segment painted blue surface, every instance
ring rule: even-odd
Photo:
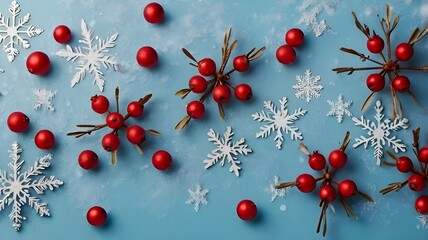
[[[79,0],[35,1],[22,0],[22,13],[31,12],[31,23],[46,30],[43,34],[31,40],[31,49],[23,50],[13,63],[7,62],[5,53],[0,52],[0,66],[7,71],[0,75],[1,106],[0,169],[6,169],[9,160],[7,151],[14,140],[18,141],[24,150],[22,157],[26,162],[25,168],[45,153],[34,146],[32,138],[39,129],[50,128],[58,138],[51,169],[45,173],[55,175],[66,183],[54,192],[48,192],[40,198],[48,203],[52,214],[51,218],[40,218],[26,205],[23,210],[28,219],[18,234],[14,231],[8,218],[10,207],[0,212],[0,233],[2,239],[260,239],[324,239],[314,232],[320,211],[317,194],[302,194],[296,189],[290,190],[285,198],[270,202],[270,195],[264,191],[276,174],[283,180],[293,180],[298,174],[311,171],[304,161],[305,156],[296,149],[300,141],[291,141],[287,135],[282,150],[276,150],[272,135],[269,139],[256,139],[255,134],[261,125],[251,120],[251,114],[262,110],[264,100],[276,101],[284,96],[289,98],[289,109],[304,108],[309,112],[295,123],[304,134],[304,142],[312,150],[318,149],[325,154],[338,147],[347,129],[355,137],[365,133],[348,118],[340,125],[334,117],[325,117],[330,108],[325,100],[335,100],[340,93],[354,101],[351,110],[357,118],[362,114],[359,110],[369,92],[364,83],[367,73],[356,73],[351,76],[335,74],[331,69],[340,66],[364,65],[358,59],[340,52],[339,46],[351,47],[365,52],[365,38],[354,26],[350,11],[356,11],[361,20],[381,32],[376,14],[384,15],[385,1],[345,1],[338,4],[335,15],[320,14],[320,19],[326,19],[332,30],[318,39],[303,25],[296,25],[300,15],[296,9],[300,1],[219,1],[160,1],[166,10],[166,22],[153,26],[143,20],[142,10],[148,1]],[[65,136],[77,123],[101,123],[105,117],[91,111],[89,97],[99,92],[89,76],[74,88],[69,88],[75,65],[53,54],[64,46],[54,42],[51,33],[55,26],[62,24],[69,26],[73,33],[72,47],[79,44],[81,18],[85,19],[94,34],[104,38],[118,32],[117,46],[110,51],[123,67],[121,71],[104,70],[106,82],[104,94],[113,100],[114,87],[119,86],[121,90],[121,109],[129,102],[152,92],[154,96],[147,106],[143,117],[137,120],[143,127],[156,129],[163,133],[160,137],[149,136],[143,147],[145,154],[141,156],[124,140],[119,152],[118,166],[110,166],[109,154],[103,151],[99,143],[104,131],[78,140]],[[346,217],[340,205],[335,204],[336,214],[328,213],[328,233],[326,239],[425,239],[428,235],[427,230],[419,230],[413,203],[416,195],[408,189],[383,197],[377,192],[391,182],[406,178],[392,168],[376,166],[371,149],[349,147],[349,165],[337,175],[338,179],[349,177],[355,180],[362,190],[372,195],[377,204],[371,206],[361,205],[362,199],[351,200],[351,205],[360,217],[359,222]],[[253,47],[268,46],[265,55],[255,63],[247,74],[233,74],[234,83],[248,82],[254,89],[254,97],[249,103],[241,103],[234,100],[226,106],[227,120],[219,120],[216,107],[210,99],[207,104],[207,113],[202,121],[193,121],[184,132],[176,132],[173,127],[184,115],[186,102],[173,95],[176,91],[186,86],[188,78],[196,73],[180,49],[186,46],[197,58],[211,57],[218,61],[224,31],[230,26],[234,27],[233,37],[240,41],[235,54],[244,53]],[[228,125],[233,127],[236,139],[244,137],[254,153],[241,158],[243,169],[239,178],[217,165],[208,170],[204,169],[202,162],[213,147],[205,135],[211,127],[222,134]],[[422,126],[421,144],[428,144],[427,112],[426,75],[419,73],[411,73],[407,76],[412,79],[412,89],[423,107],[417,107],[407,95],[401,97],[406,117],[410,119],[410,128],[397,134],[411,147],[411,129]],[[401,21],[392,39],[393,44],[407,40],[414,26],[422,26],[427,23],[427,15],[419,8],[426,5],[426,1],[390,1],[394,13],[401,15]],[[306,44],[297,50],[298,60],[293,66],[282,66],[276,61],[274,53],[277,47],[282,44],[285,31],[296,26],[305,29]],[[321,83],[324,87],[319,98],[307,103],[294,96],[295,75],[302,75],[307,67],[322,78]],[[30,76],[25,67],[26,55],[35,50],[45,51],[51,57],[53,71],[46,77]],[[44,87],[51,90],[59,89],[54,101],[56,112],[33,111],[32,89]],[[211,190],[208,195],[209,204],[196,213],[191,206],[184,204],[188,197],[187,189],[198,183]],[[158,67],[149,70],[140,68],[135,61],[136,52],[142,45],[149,45],[158,50],[160,58]],[[24,111],[31,119],[31,129],[24,134],[11,133],[4,122],[11,111]],[[242,222],[235,214],[236,203],[245,198],[251,199],[258,205],[259,217],[255,222]],[[103,228],[92,228],[85,220],[86,209],[94,205],[102,205],[109,213],[109,223]],[[168,172],[157,171],[151,164],[151,155],[158,149],[167,149],[174,156],[174,168]],[[83,149],[91,149],[97,152],[101,160],[99,169],[95,171],[84,171],[77,165],[77,156]],[[415,58],[408,64],[423,65],[428,62],[424,53],[428,47],[426,38],[416,45]],[[385,114],[390,117],[390,94],[386,91],[378,96],[386,107]],[[1,1],[0,11],[7,16],[8,1]],[[371,107],[364,115],[371,119],[374,111]],[[286,204],[286,211],[281,211],[280,206]]]

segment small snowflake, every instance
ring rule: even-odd
[[[256,134],[256,138],[267,138],[274,131],[276,131],[276,135],[274,139],[276,142],[276,148],[281,149],[284,139],[283,131],[286,134],[290,133],[291,140],[303,140],[303,135],[298,128],[292,125],[294,121],[298,120],[300,116],[306,115],[307,110],[299,108],[292,113],[290,115],[287,108],[287,103],[288,101],[286,97],[283,97],[279,102],[281,106],[279,110],[271,101],[264,101],[264,108],[270,111],[267,113],[264,111],[257,113],[252,114],[253,120],[260,122],[268,122],[268,124],[261,127],[260,128],[261,131]]]
[[[43,107],[47,110],[53,111],[55,110],[52,102],[53,98],[57,95],[57,91],[55,90],[56,91],[46,90],[45,88],[43,89],[37,89],[33,91],[33,94],[35,98],[36,102],[34,106],[34,109],[40,109]]]
[[[420,223],[420,224],[417,225],[417,229],[428,229],[428,216],[424,215],[420,215],[422,216],[418,216],[416,217]]]
[[[296,76],[297,84],[292,86],[295,91],[296,91],[295,96],[300,99],[306,99],[306,102],[310,102],[312,98],[319,98],[320,96],[320,92],[323,88],[323,86],[318,83],[321,79],[319,75],[315,76],[312,76],[312,73],[310,69],[307,69],[304,75],[298,75]]]
[[[22,48],[27,49],[31,46],[29,40],[25,39],[22,35],[26,35],[31,38],[40,35],[43,31],[43,30],[32,25],[27,26],[26,24],[30,21],[30,13],[25,14],[24,17],[17,19],[21,12],[20,4],[15,0],[13,0],[10,5],[8,10],[12,17],[13,18],[5,18],[1,12],[0,15],[0,43],[5,42],[3,49],[6,54],[7,52],[7,58],[9,62],[12,62],[19,53],[19,50],[15,48],[15,45],[20,45]],[[9,40],[7,41],[7,37]]]
[[[304,0],[301,6],[298,7],[298,9],[302,14],[301,18],[298,20],[298,24],[304,23],[307,27],[308,25],[317,37],[321,36],[324,32],[330,29],[325,20],[318,21],[318,15],[324,10],[330,15],[334,14],[336,6],[339,2],[339,0]]]
[[[234,134],[231,127],[227,127],[227,131],[224,133],[224,138],[221,139],[219,134],[212,129],[208,133],[208,141],[213,142],[216,147],[211,153],[207,155],[208,159],[204,160],[205,170],[214,165],[220,160],[220,164],[223,168],[226,160],[231,164],[229,171],[234,172],[236,176],[239,176],[241,167],[237,166],[241,163],[237,158],[236,155],[246,155],[253,151],[245,144],[245,140],[246,139],[242,138],[238,141],[234,142],[231,141]]]
[[[203,189],[201,185],[198,183],[196,186],[195,190],[188,189],[188,192],[190,196],[188,200],[184,203],[187,204],[193,204],[194,206],[195,211],[198,212],[201,204],[203,205],[207,205],[208,203],[206,196],[208,194],[209,190],[210,189]]]
[[[344,102],[342,94],[341,93],[338,97],[336,102],[329,100],[327,100],[327,101],[331,108],[330,110],[327,114],[327,116],[336,116],[337,118],[337,120],[340,124],[343,120],[343,116],[345,115],[349,117],[352,117],[352,113],[349,110],[349,108],[352,104],[352,100],[347,100],[349,101]]]
[[[280,189],[276,189],[275,186],[279,185],[279,178],[278,176],[274,176],[274,181],[269,183],[269,187],[265,189],[271,196],[271,202],[274,202],[278,197],[283,198],[286,196],[286,189],[284,188]]]
[[[87,29],[86,23],[82,18],[81,22],[82,34],[83,40],[78,41],[86,46],[82,47],[76,47],[74,49],[68,44],[66,48],[56,52],[56,55],[67,59],[67,61],[74,61],[79,58],[79,65],[75,68],[78,70],[71,80],[71,87],[73,87],[86,77],[86,74],[93,74],[94,76],[93,84],[98,86],[100,91],[103,91],[105,82],[102,78],[104,74],[102,73],[100,69],[102,65],[106,69],[112,68],[113,70],[117,70],[118,65],[114,57],[107,55],[109,49],[115,47],[115,42],[118,36],[118,33],[114,34],[103,42],[99,37],[95,37],[96,43],[93,47],[94,39],[92,37],[93,31]],[[86,51],[86,53],[82,52],[82,48]]]
[[[50,161],[52,158],[52,154],[48,154],[41,158],[37,159],[33,165],[25,172],[20,171],[24,161],[20,161],[20,154],[22,151],[16,142],[12,144],[12,148],[9,152],[9,157],[13,160],[8,165],[12,172],[8,174],[4,170],[0,170],[0,198],[0,211],[4,210],[6,206],[12,205],[12,210],[9,217],[13,224],[12,225],[18,232],[23,222],[27,218],[21,214],[21,207],[25,204],[27,204],[34,209],[41,217],[46,216],[50,216],[50,213],[46,203],[40,201],[40,199],[31,195],[30,190],[33,189],[37,194],[41,195],[48,189],[53,191],[56,188],[60,187],[63,183],[62,181],[53,176],[47,177],[43,176],[38,180],[33,181],[31,177],[37,176],[43,174],[42,171],[50,167]]]
[[[367,131],[368,137],[361,136],[355,139],[356,143],[352,146],[355,148],[363,144],[366,149],[369,143],[374,147],[374,155],[376,159],[376,164],[379,165],[381,164],[381,159],[383,156],[383,147],[386,143],[393,148],[396,153],[406,151],[406,146],[402,142],[402,140],[397,138],[394,136],[390,136],[392,131],[396,131],[408,128],[408,119],[404,118],[397,118],[393,121],[389,119],[384,119],[383,109],[384,109],[380,100],[379,99],[376,103],[375,109],[376,113],[374,117],[376,122],[366,119],[362,115],[360,119],[354,117],[352,118],[356,126],[361,126],[362,129]]]

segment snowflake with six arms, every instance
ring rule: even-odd
[[[264,190],[269,193],[271,196],[271,202],[274,202],[278,197],[283,198],[286,196],[286,192],[287,188],[278,189],[274,187],[280,184],[278,176],[274,176],[274,181],[269,183],[269,187]]]
[[[213,142],[216,147],[211,153],[206,156],[209,158],[203,161],[205,165],[205,169],[207,169],[214,165],[220,160],[220,164],[223,168],[226,160],[231,164],[229,171],[234,172],[236,176],[239,176],[240,174],[241,167],[237,166],[241,163],[237,158],[236,155],[246,155],[252,152],[252,149],[248,147],[245,143],[245,139],[243,137],[238,141],[232,142],[232,137],[234,134],[231,127],[227,127],[226,131],[224,134],[224,138],[221,139],[219,134],[212,129],[211,128],[207,135],[209,136],[208,141]]]
[[[27,204],[34,209],[41,217],[46,216],[50,216],[50,213],[46,203],[40,202],[40,199],[31,195],[30,190],[33,189],[37,194],[42,195],[47,189],[52,190],[59,187],[64,183],[52,175],[48,178],[42,177],[38,180],[32,180],[31,177],[41,175],[43,170],[49,168],[52,157],[52,154],[48,154],[41,158],[40,158],[25,172],[20,171],[24,161],[20,161],[20,153],[23,151],[15,141],[9,151],[9,157],[13,160],[8,165],[12,172],[13,173],[7,174],[4,170],[0,172],[0,211],[4,210],[7,206],[12,205],[12,210],[9,217],[12,222],[12,226],[18,231],[26,217],[21,215],[21,207],[25,204]]]
[[[208,203],[206,196],[208,194],[209,190],[210,189],[203,189],[201,185],[198,183],[196,186],[195,190],[188,189],[188,192],[190,196],[188,200],[184,203],[187,204],[192,204],[194,205],[194,209],[197,213],[199,211],[201,203],[203,205],[207,205]]]
[[[302,14],[301,18],[299,19],[298,24],[304,23],[307,27],[308,25],[317,37],[321,36],[324,32],[330,29],[325,20],[318,21],[318,15],[324,10],[330,15],[334,14],[336,6],[339,2],[339,0],[304,0],[302,4],[298,9]]]
[[[366,149],[370,142],[370,146],[374,147],[374,156],[376,159],[376,164],[379,166],[381,163],[381,159],[383,156],[383,146],[387,145],[393,148],[396,153],[406,151],[406,146],[402,143],[401,139],[399,139],[395,136],[390,136],[392,131],[397,131],[401,129],[408,129],[408,119],[404,118],[396,118],[392,121],[389,119],[384,119],[384,114],[382,113],[384,108],[380,100],[378,100],[374,108],[376,112],[375,117],[376,122],[365,119],[363,115],[359,119],[355,117],[352,118],[356,126],[361,126],[363,130],[367,130],[368,137],[361,136],[355,139],[356,143],[352,146],[355,148],[363,144]]]
[[[284,140],[284,136],[283,131],[286,134],[290,133],[291,140],[303,140],[303,135],[298,128],[292,125],[294,121],[298,120],[300,116],[306,115],[307,110],[299,108],[290,115],[287,108],[288,99],[284,96],[279,102],[281,106],[279,110],[271,101],[264,101],[264,108],[270,111],[267,113],[264,111],[252,114],[253,120],[260,122],[267,122],[269,123],[259,128],[261,131],[256,134],[256,138],[267,138],[274,131],[276,131],[276,135],[274,139],[276,142],[276,148],[281,149]]]
[[[12,17],[13,18],[5,18],[1,12],[0,15],[0,43],[5,42],[3,49],[6,54],[7,52],[7,58],[9,62],[12,62],[19,53],[19,49],[16,49],[15,45],[20,45],[22,48],[27,49],[31,46],[29,40],[25,39],[20,35],[26,35],[31,38],[40,35],[44,30],[31,25],[27,26],[25,25],[29,22],[31,17],[30,13],[25,14],[24,17],[17,19],[21,12],[20,4],[15,0],[13,0],[10,5],[8,10]],[[7,39],[10,39],[6,43]]]
[[[343,120],[343,116],[345,116],[352,117],[352,113],[349,110],[349,109],[352,104],[352,100],[344,101],[343,98],[342,94],[340,94],[335,102],[331,100],[327,100],[327,101],[330,106],[330,110],[327,114],[327,116],[336,116],[337,118],[337,120],[340,124]]]
[[[307,69],[304,75],[298,75],[296,76],[297,84],[292,86],[295,91],[296,91],[295,96],[300,99],[304,99],[309,103],[312,99],[313,98],[319,98],[320,96],[320,92],[323,88],[323,86],[318,83],[321,79],[319,75],[315,76],[312,76],[312,73],[310,69]]]
[[[110,37],[103,41],[98,37],[92,38],[93,31],[88,29],[85,21],[82,18],[81,22],[82,34],[83,39],[78,41],[86,46],[82,47],[75,47],[74,49],[68,44],[66,48],[56,52],[56,55],[67,59],[67,61],[74,61],[79,59],[79,65],[75,68],[78,70],[71,80],[71,87],[73,87],[86,77],[86,74],[93,74],[94,76],[93,84],[97,85],[100,91],[103,91],[105,82],[100,68],[102,66],[106,69],[110,69],[117,70],[118,65],[114,57],[107,55],[109,49],[115,47],[115,42],[118,36],[118,33],[114,34]],[[94,40],[98,40],[97,44],[93,45]],[[86,50],[86,54],[81,50]]]
[[[37,110],[42,108],[43,107],[47,110],[51,111],[55,111],[54,106],[52,102],[53,98],[57,95],[57,90],[53,91],[42,88],[44,89],[37,89],[33,91],[33,94],[35,98],[36,102],[34,106],[34,109]]]

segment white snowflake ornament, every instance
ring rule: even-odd
[[[352,104],[352,100],[344,101],[343,98],[342,94],[340,94],[337,99],[337,101],[335,101],[327,100],[327,101],[330,106],[330,110],[327,114],[326,116],[336,116],[337,118],[337,120],[340,124],[343,120],[343,116],[345,116],[352,117],[352,113],[349,110],[349,109]]]
[[[194,209],[197,213],[199,211],[201,204],[203,205],[207,205],[208,203],[206,196],[208,194],[209,190],[210,189],[203,189],[201,185],[198,183],[196,186],[195,190],[188,189],[189,197],[189,199],[184,203],[187,204],[192,204],[194,205]]]
[[[25,172],[20,171],[24,161],[20,161],[20,153],[23,151],[15,141],[9,151],[9,157],[13,160],[8,165],[12,172],[7,174],[5,170],[0,170],[0,211],[4,210],[7,206],[12,205],[12,209],[9,217],[15,230],[19,231],[23,222],[27,218],[21,214],[22,205],[27,205],[33,208],[41,217],[46,216],[50,216],[50,213],[46,203],[42,202],[39,198],[32,196],[32,190],[39,195],[43,194],[48,189],[52,191],[64,184],[62,181],[53,176],[47,178],[43,176],[36,181],[31,178],[43,174],[43,171],[50,167],[50,161],[52,158],[52,154],[48,154],[41,158],[37,159],[33,165]]]
[[[316,36],[316,37],[320,37],[323,33],[330,29],[325,20],[318,21],[318,16],[321,12],[325,10],[329,15],[333,15],[336,7],[340,0],[304,0],[298,9],[302,16],[298,21],[298,25],[303,23],[307,26],[309,26]]]
[[[259,128],[261,131],[256,134],[256,138],[266,138],[272,134],[272,132],[276,131],[276,135],[274,139],[276,142],[276,148],[281,149],[284,140],[284,136],[283,131],[285,134],[289,134],[292,140],[303,140],[303,134],[297,130],[300,130],[292,124],[297,120],[308,112],[306,110],[299,108],[290,114],[289,113],[287,107],[288,99],[284,97],[279,100],[280,106],[279,110],[271,101],[264,101],[264,108],[270,111],[267,113],[264,111],[252,114],[253,120],[260,122],[265,122],[269,123]]]
[[[377,122],[366,119],[362,116],[359,118],[353,117],[352,119],[355,123],[356,126],[360,126],[362,129],[367,131],[367,137],[361,136],[355,139],[356,143],[352,146],[355,148],[361,145],[364,145],[364,148],[368,148],[369,142],[371,147],[374,147],[374,156],[376,160],[376,164],[379,165],[381,164],[381,159],[383,156],[383,147],[386,145],[390,146],[396,153],[406,151],[406,146],[403,144],[401,139],[399,139],[395,136],[391,136],[391,133],[399,130],[408,128],[408,119],[404,118],[397,118],[393,121],[389,119],[384,119],[385,115],[382,113],[384,109],[380,100],[377,100],[374,108],[376,112],[374,118]]]
[[[73,61],[79,59],[79,64],[76,68],[77,71],[71,81],[71,87],[73,87],[86,77],[87,74],[94,74],[93,84],[97,85],[100,91],[103,91],[105,82],[103,78],[103,72],[101,72],[101,67],[108,69],[110,68],[116,71],[118,67],[118,65],[114,57],[107,55],[109,49],[115,47],[115,42],[118,36],[118,33],[114,34],[105,40],[102,40],[98,37],[92,38],[93,31],[88,29],[85,21],[82,18],[81,22],[82,34],[83,39],[78,41],[86,46],[82,47],[76,47],[73,49],[70,45],[66,45],[66,49],[62,49],[56,53],[56,55],[64,58],[68,61]],[[95,39],[95,45],[93,44]]]
[[[297,84],[292,86],[295,91],[295,96],[300,99],[305,99],[308,103],[310,102],[312,98],[319,98],[320,96],[320,92],[323,88],[324,87],[318,83],[321,79],[319,75],[315,76],[312,76],[312,73],[310,69],[307,69],[304,75],[298,75],[296,76]]]
[[[241,163],[237,158],[238,155],[246,155],[252,152],[252,149],[248,147],[245,143],[245,139],[243,137],[238,141],[232,142],[232,137],[234,134],[231,127],[227,127],[227,129],[222,138],[219,137],[221,136],[212,129],[209,130],[208,134],[208,141],[213,142],[216,147],[211,153],[206,156],[209,158],[203,161],[205,165],[205,169],[207,169],[214,165],[219,161],[221,166],[223,167],[226,161],[230,163],[231,165],[229,169],[230,172],[234,172],[236,176],[239,176],[240,174],[241,167],[237,166]]]
[[[34,95],[36,101],[34,107],[35,110],[41,109],[42,107],[46,109],[46,110],[53,111],[55,110],[52,102],[53,98],[57,95],[57,91],[52,91],[44,88],[42,89],[36,89],[33,91],[33,95]]]
[[[286,188],[276,189],[275,186],[279,185],[279,178],[278,176],[274,176],[274,181],[269,183],[269,187],[266,189],[264,190],[270,194],[271,198],[271,202],[274,202],[278,197],[283,198],[286,196]]]

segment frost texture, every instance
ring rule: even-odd
[[[408,129],[408,119],[404,118],[396,118],[393,122],[389,119],[384,119],[383,109],[384,109],[380,100],[378,100],[374,108],[375,108],[376,113],[374,117],[376,122],[365,119],[363,115],[359,119],[355,117],[352,118],[356,126],[361,126],[362,129],[367,131],[367,137],[361,136],[355,139],[356,143],[352,146],[355,148],[361,145],[364,145],[364,148],[368,148],[369,142],[371,147],[374,147],[374,156],[376,160],[376,164],[379,165],[381,164],[381,159],[383,156],[383,148],[386,144],[390,147],[397,153],[406,151],[406,146],[402,142],[402,140],[394,136],[390,136],[392,131],[397,131],[401,129]]]
[[[29,40],[24,38],[26,34],[30,38],[40,35],[44,30],[31,25],[26,25],[30,20],[30,13],[25,14],[22,18],[18,18],[21,12],[20,4],[15,0],[13,0],[10,5],[8,10],[12,18],[5,18],[1,12],[0,15],[0,43],[4,42],[3,50],[7,55],[8,62],[12,62],[19,53],[19,49],[16,49],[16,45],[20,45],[22,48],[27,49],[31,46]]]
[[[416,228],[421,230],[424,229],[428,229],[428,216],[424,215],[419,216],[415,217],[418,219],[419,223]]]
[[[20,161],[20,154],[22,151],[17,143],[13,142],[11,151],[9,149],[9,157],[13,160],[8,165],[12,172],[7,174],[5,170],[0,170],[0,198],[0,211],[4,210],[7,206],[12,205],[12,209],[9,215],[13,227],[18,231],[26,217],[21,214],[21,208],[23,205],[27,205],[33,208],[41,217],[50,215],[49,209],[47,207],[47,203],[41,202],[39,198],[32,196],[30,190],[32,189],[37,194],[41,195],[48,189],[52,191],[56,188],[60,187],[63,183],[62,181],[53,176],[47,178],[43,176],[37,180],[32,180],[32,177],[42,175],[42,171],[49,168],[52,157],[52,154],[48,154],[43,157],[36,160],[33,166],[32,166],[25,172],[20,171],[24,161]]]
[[[275,186],[279,185],[279,178],[278,176],[274,176],[274,181],[269,183],[269,187],[265,190],[270,194],[271,198],[271,202],[274,202],[278,197],[283,198],[286,196],[286,190],[285,188],[281,189],[276,189]]]
[[[330,110],[327,114],[327,116],[336,116],[337,118],[337,120],[340,124],[343,120],[343,116],[344,116],[352,117],[352,113],[349,110],[349,109],[352,104],[352,100],[347,100],[349,101],[344,102],[342,94],[340,94],[335,102],[330,100],[327,100],[327,101],[330,106]]]
[[[77,72],[73,77],[71,81],[71,87],[73,87],[86,77],[88,73],[94,75],[93,84],[97,85],[100,91],[103,91],[105,80],[102,78],[104,74],[101,71],[101,65],[106,69],[118,70],[118,65],[114,57],[107,55],[109,49],[115,47],[115,42],[118,36],[118,33],[114,34],[105,40],[101,40],[98,36],[94,38],[92,37],[93,31],[88,29],[84,19],[81,20],[82,35],[83,39],[78,41],[84,45],[84,47],[76,47],[73,49],[70,45],[66,45],[66,49],[62,49],[56,53],[56,55],[64,58],[68,61],[73,61],[79,59],[79,64],[76,68]],[[96,44],[94,46],[94,39]]]
[[[43,89],[37,89],[33,91],[33,94],[35,98],[36,103],[35,101],[34,109],[39,110],[37,109],[45,108],[46,110],[53,111],[55,110],[52,102],[53,98],[57,95],[57,91],[55,90],[56,91],[46,90],[45,88]]]
[[[316,36],[316,37],[320,37],[323,33],[330,29],[325,20],[318,21],[318,15],[323,11],[327,12],[327,14],[332,15],[335,13],[335,9],[340,0],[304,0],[302,4],[298,7],[298,11],[302,14],[298,21],[298,25],[303,23],[307,26],[309,26]]]
[[[237,166],[241,163],[237,158],[238,155],[246,155],[253,151],[245,144],[245,140],[246,139],[242,138],[238,141],[232,142],[232,137],[234,134],[231,127],[227,127],[227,129],[223,136],[225,137],[220,139],[220,135],[212,129],[208,132],[208,141],[213,142],[216,147],[211,153],[206,156],[209,158],[203,161],[206,169],[214,165],[219,161],[221,166],[223,167],[226,161],[232,165],[229,169],[230,172],[234,172],[236,176],[239,176],[240,174],[241,167]]]
[[[287,103],[288,101],[286,97],[284,97],[279,101],[280,105],[279,109],[270,101],[264,101],[264,108],[270,111],[267,113],[264,111],[252,114],[253,120],[260,122],[265,122],[269,123],[259,128],[261,131],[256,134],[256,138],[266,138],[276,131],[276,135],[274,139],[276,142],[276,148],[281,149],[284,140],[284,136],[283,131],[285,134],[289,134],[292,140],[303,140],[303,134],[299,132],[297,127],[293,126],[294,121],[298,120],[300,116],[306,115],[307,110],[299,108],[292,113],[290,115],[287,108]]]
[[[201,204],[203,205],[207,205],[208,203],[206,196],[208,194],[209,190],[210,189],[203,189],[201,185],[198,183],[196,186],[195,190],[188,189],[188,192],[190,196],[188,200],[184,203],[187,204],[193,204],[194,206],[195,211],[198,212]]]
[[[295,91],[296,91],[295,96],[300,99],[305,99],[308,103],[310,102],[312,98],[319,98],[320,96],[320,92],[323,88],[324,87],[318,83],[321,79],[319,75],[315,76],[312,76],[312,73],[310,69],[307,69],[304,75],[298,75],[296,76],[297,84],[292,86]]]

